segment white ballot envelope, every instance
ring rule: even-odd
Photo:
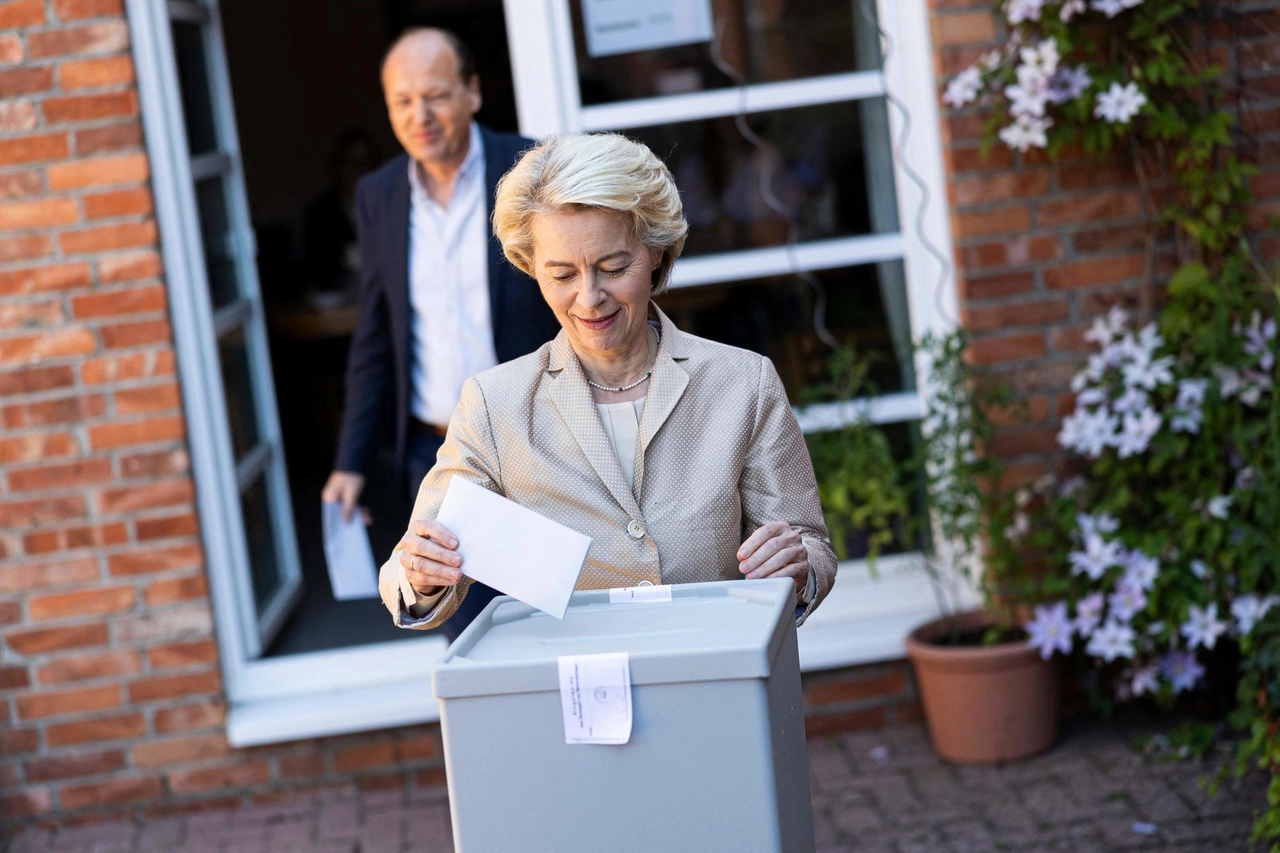
[[[456,475],[451,481],[436,519],[456,535],[463,560],[461,572],[559,619],[563,618],[593,540],[586,536]]]
[[[324,551],[334,599],[340,601],[357,599],[378,598],[378,569],[373,556],[365,525],[359,511],[353,512],[350,521],[344,522],[342,516],[342,504],[334,502],[322,502],[322,526]]]

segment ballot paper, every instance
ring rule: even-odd
[[[335,502],[322,502],[323,546],[334,599],[340,601],[379,597],[376,565],[360,511],[353,512],[349,522],[342,519],[342,504]]]
[[[630,603],[670,602],[672,598],[671,585],[649,585],[643,586],[620,588],[611,588],[609,592],[609,599],[611,604]]]
[[[592,539],[456,475],[451,481],[436,519],[456,535],[464,574],[560,619],[563,617],[592,543]]]
[[[620,745],[629,742],[632,725],[631,685],[628,652],[559,656],[558,661],[560,691],[566,743]]]

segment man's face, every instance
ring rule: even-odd
[[[382,82],[390,120],[397,139],[412,158],[425,165],[457,165],[464,159],[468,148],[471,121],[481,105],[478,77],[473,75],[470,80],[463,80],[458,71],[456,54],[446,40],[434,34],[427,33],[408,38],[394,49],[383,69]]]

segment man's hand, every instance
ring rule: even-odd
[[[357,473],[341,471],[333,471],[322,490],[321,499],[327,503],[341,503],[343,510],[343,522],[349,522],[356,507],[365,483],[365,477]],[[371,520],[367,512],[364,512],[364,520],[367,526]]]
[[[435,520],[423,519],[412,523],[396,548],[401,551],[400,560],[410,585],[422,596],[434,594],[442,586],[454,586],[460,581],[462,558],[456,551],[458,543],[456,537],[446,528]]]
[[[787,522],[775,521],[761,526],[746,540],[737,552],[737,557],[740,561],[740,571],[749,578],[778,577],[791,577],[799,592],[808,583],[809,569],[808,552],[800,535]]]

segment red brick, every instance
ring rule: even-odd
[[[43,0],[12,0],[0,4],[0,29],[13,29],[27,27],[38,26],[45,23],[45,12]]]
[[[13,625],[22,621],[22,612],[20,603],[16,601],[0,601],[0,626]]]
[[[89,265],[84,263],[70,263],[47,266],[19,269],[0,272],[0,295],[14,295],[67,290],[78,287],[88,286],[91,282]]]
[[[32,403],[23,403],[5,407],[0,416],[5,427],[9,429],[19,429],[75,422],[102,416],[105,412],[105,397],[99,393],[94,395],[63,397]]]
[[[21,565],[0,567],[0,593],[24,592],[81,583],[95,579],[100,575],[96,556],[87,556],[74,559],[36,563],[27,562]],[[75,500],[83,507],[82,498],[66,499]]]
[[[112,477],[111,462],[106,459],[95,459],[56,465],[47,465],[36,468],[12,470],[9,473],[10,490],[17,492],[93,485],[109,481]]]
[[[120,184],[135,184],[146,180],[149,176],[149,164],[145,153],[93,158],[73,161],[48,167],[47,172],[50,190],[57,191]]]
[[[27,761],[23,765],[28,781],[41,782],[104,774],[117,770],[125,766],[124,751],[117,749],[83,752],[42,757]]]
[[[0,140],[0,165],[13,165],[22,163],[61,159],[68,156],[69,150],[66,133],[50,133]]]
[[[4,639],[9,648],[21,655],[30,656],[68,649],[102,645],[106,643],[108,638],[106,623],[93,623],[66,627],[12,631],[5,634]]]
[[[988,10],[944,15],[935,15],[932,19],[933,41],[935,49],[980,42],[990,42],[996,38],[995,20]]]
[[[436,736],[432,734],[427,734],[418,736],[405,738],[396,742],[397,753],[401,761],[433,758],[440,754],[440,747]]]
[[[92,332],[82,327],[66,327],[37,334],[0,339],[0,364],[28,363],[48,359],[87,354],[97,348]]]
[[[948,150],[945,154],[949,173],[954,174],[972,171],[1010,168],[1014,162],[1013,153],[1005,146],[997,145],[984,154],[979,145],[957,146]]]
[[[857,701],[877,697],[885,697],[898,695],[906,689],[907,683],[905,673],[899,671],[874,674],[851,675],[814,684],[806,690],[807,706],[817,706]]]
[[[144,600],[148,606],[158,606],[175,602],[206,598],[208,594],[207,578],[202,574],[178,578],[169,578],[152,582],[144,591]]]
[[[1043,335],[1039,333],[1008,335],[980,338],[972,341],[969,346],[969,356],[975,363],[986,364],[1019,360],[1038,357],[1045,354],[1045,349]]]
[[[836,714],[810,715],[805,718],[805,732],[807,737],[823,736],[843,732],[884,727],[885,721],[885,709],[881,706]]]
[[[134,682],[128,685],[129,701],[135,704],[167,699],[204,696],[218,693],[221,688],[220,675],[215,671],[202,673],[161,676]]]
[[[67,96],[55,98],[46,98],[43,104],[43,110],[47,124],[57,124],[67,122],[83,122],[127,116],[136,116],[138,112],[138,103],[135,90],[128,90],[123,92],[103,93],[80,96]]]
[[[999,329],[1014,326],[1040,324],[1063,320],[1069,315],[1069,308],[1066,298],[1053,298],[1028,302],[1024,302],[985,307],[967,307],[963,313],[963,325],[968,329],[976,331]]]
[[[385,741],[363,744],[340,750],[334,757],[334,770],[339,773],[344,773],[394,765],[397,760],[391,743]]]
[[[88,432],[91,445],[95,450],[182,439],[185,434],[183,419],[177,416],[154,418],[135,422],[102,424],[89,427]]]
[[[135,77],[133,62],[127,54],[96,59],[68,61],[62,63],[59,68],[60,86],[65,90],[111,86],[132,83]]]
[[[50,812],[52,808],[52,798],[48,789],[31,787],[18,793],[6,794],[0,794],[0,818],[13,819],[30,817]]]
[[[168,343],[171,339],[171,329],[167,318],[105,325],[99,328],[104,345],[111,349],[127,348],[156,343]]]
[[[22,62],[24,57],[24,51],[22,43],[16,35],[6,34],[0,34],[0,65],[13,65]]]
[[[297,755],[287,755],[278,757],[278,762],[280,777],[288,779],[320,776],[325,773],[324,756],[317,753],[305,753]]]
[[[0,199],[22,198],[37,195],[43,192],[43,182],[40,172],[33,170],[24,170],[4,173],[0,173]]]
[[[107,225],[60,233],[59,238],[64,252],[71,254],[88,253],[153,245],[157,242],[156,226],[154,221],[123,223]]]
[[[15,230],[44,228],[76,222],[80,218],[75,199],[60,197],[55,197],[32,201],[14,202],[0,205],[0,229]]]
[[[955,205],[966,206],[1044,195],[1050,190],[1050,173],[1046,168],[1013,172],[1002,172],[957,179],[951,184]]]
[[[30,686],[30,675],[26,666],[14,665],[16,666],[0,666],[0,691],[7,691]]]
[[[1081,231],[1074,233],[1071,238],[1072,243],[1078,253],[1092,254],[1093,253],[1145,249],[1149,237],[1154,236],[1146,224],[1133,224],[1131,225],[1116,225]]]
[[[81,363],[81,378],[87,384],[94,384],[140,378],[150,376],[170,375],[174,373],[174,364],[171,350],[153,350],[148,352],[114,355],[86,360]]]
[[[217,659],[217,649],[215,643],[210,639],[175,643],[149,648],[147,652],[148,660],[152,669],[164,669],[216,663]]]
[[[82,198],[86,218],[91,219],[141,215],[151,213],[153,209],[151,191],[147,188],[134,188],[86,196]]]
[[[123,416],[176,409],[180,406],[181,400],[177,384],[171,382],[149,386],[117,390],[115,397],[117,414]]]
[[[45,91],[53,86],[53,77],[52,68],[47,66],[40,67],[28,66],[0,72],[0,97],[9,98],[19,95]]]
[[[1037,204],[1036,221],[1040,227],[1114,219],[1130,219],[1142,215],[1141,195],[1136,192],[1093,193],[1078,197],[1056,198],[1050,201],[1042,201]]]
[[[179,504],[190,503],[194,496],[192,482],[188,479],[149,483],[104,491],[99,494],[98,503],[99,511],[104,514],[118,514]]]
[[[1074,262],[1049,268],[1044,271],[1044,283],[1052,289],[1082,288],[1114,283],[1142,276],[1146,268],[1145,256],[1141,254],[1131,254],[1122,256]]]
[[[68,528],[64,533],[66,547],[71,549],[122,544],[128,540],[128,532],[123,524],[118,522],[105,524]]]
[[[7,439],[0,439],[0,463],[27,462],[75,455],[78,451],[78,442],[69,432],[43,432]]]
[[[68,810],[107,806],[156,799],[163,795],[163,791],[160,778],[155,777],[124,777],[86,785],[64,786],[59,791],[60,801],[63,808]]]
[[[115,586],[94,588],[30,598],[28,602],[29,619],[34,622],[90,614],[114,613],[131,609],[136,603],[136,592],[132,586]]]
[[[1030,228],[1030,211],[1026,205],[1012,205],[989,210],[955,214],[955,218],[957,236],[962,239],[970,237],[999,233],[1024,231]]]
[[[60,657],[36,669],[37,680],[43,684],[63,683],[139,673],[141,669],[141,659],[137,650],[125,649],[91,653],[85,653]]]
[[[1091,161],[1083,164],[1058,166],[1055,171],[1059,188],[1064,192],[1094,190],[1104,187],[1117,187],[1137,184],[1137,178],[1133,167],[1119,164],[1105,164]]]
[[[77,129],[75,133],[75,151],[77,155],[86,155],[141,148],[143,143],[142,127],[138,121],[127,121],[99,127]]]
[[[134,522],[137,539],[141,541],[178,537],[195,536],[198,532],[198,525],[196,516],[192,513],[185,513],[161,518],[139,519]]]
[[[440,766],[417,771],[414,775],[414,785],[420,789],[447,785],[447,772],[445,766]]]
[[[159,572],[185,568],[200,568],[203,563],[202,549],[198,543],[191,543],[147,550],[133,550],[125,553],[108,556],[109,572],[114,576],[126,576]]]
[[[53,692],[31,693],[17,696],[16,700],[19,717],[25,720],[72,713],[79,713],[117,708],[121,705],[121,690],[119,684]]]
[[[167,305],[164,287],[156,285],[135,287],[93,292],[74,297],[72,301],[72,314],[77,318],[92,318],[117,315],[145,313],[163,310]]]
[[[134,766],[143,767],[155,767],[223,757],[230,753],[230,749],[224,734],[210,734],[181,738],[161,740],[153,740],[134,745],[131,754]]]
[[[231,766],[175,771],[168,774],[170,790],[178,794],[191,794],[252,786],[266,782],[269,777],[269,767],[267,761],[255,761]]]
[[[129,46],[128,26],[123,19],[71,28],[63,28],[31,33],[27,36],[30,53],[33,58],[42,58],[78,54],[99,54],[114,53],[125,49]]]
[[[135,738],[143,735],[146,731],[146,720],[139,712],[92,719],[77,720],[73,722],[45,726],[45,738],[49,747],[56,747],[77,744]]]
[[[121,457],[120,464],[123,477],[133,479],[145,478],[156,479],[161,477],[188,473],[190,469],[190,459],[185,449],[179,448],[165,451],[132,454]]]
[[[1084,335],[1088,330],[1089,326],[1074,326],[1066,328],[1056,328],[1051,331],[1050,338],[1050,347],[1057,352],[1081,352],[1091,349],[1095,346],[1084,339]]]
[[[27,368],[0,373],[0,397],[46,391],[65,387],[74,384],[74,377],[68,365]],[[0,455],[0,462],[7,461]]]
[[[34,101],[24,98],[0,100],[0,133],[7,134],[27,131],[35,129],[39,123],[39,117]]]
[[[0,303],[0,330],[21,330],[53,327],[61,324],[65,320],[61,300],[47,300],[49,301],[22,303]]]
[[[960,291],[966,299],[973,300],[991,299],[1032,292],[1035,288],[1034,274],[1030,272],[1017,272],[978,276],[965,276],[960,284]]]
[[[124,13],[122,0],[53,0],[53,4],[60,20],[65,22],[97,17],[121,17]]]
[[[52,252],[53,244],[49,236],[44,234],[31,234],[29,235],[0,236],[0,263],[34,259],[46,256]]]
[[[114,629],[117,640],[124,642],[153,642],[188,637],[203,637],[213,635],[212,615],[206,602],[202,601],[185,606],[168,607],[161,610],[150,609],[115,619]]]
[[[36,729],[10,729],[8,730],[0,730],[0,755],[11,757],[26,753],[31,753],[39,750],[39,736]]]
[[[1026,429],[1014,431],[1002,431],[993,438],[991,448],[993,454],[1000,459],[1034,453],[1051,453],[1058,449],[1056,438],[1058,431],[1055,427],[1050,429]]]
[[[221,703],[202,703],[162,709],[155,712],[155,727],[158,732],[170,732],[209,728],[221,728],[225,720],[225,706]]]

